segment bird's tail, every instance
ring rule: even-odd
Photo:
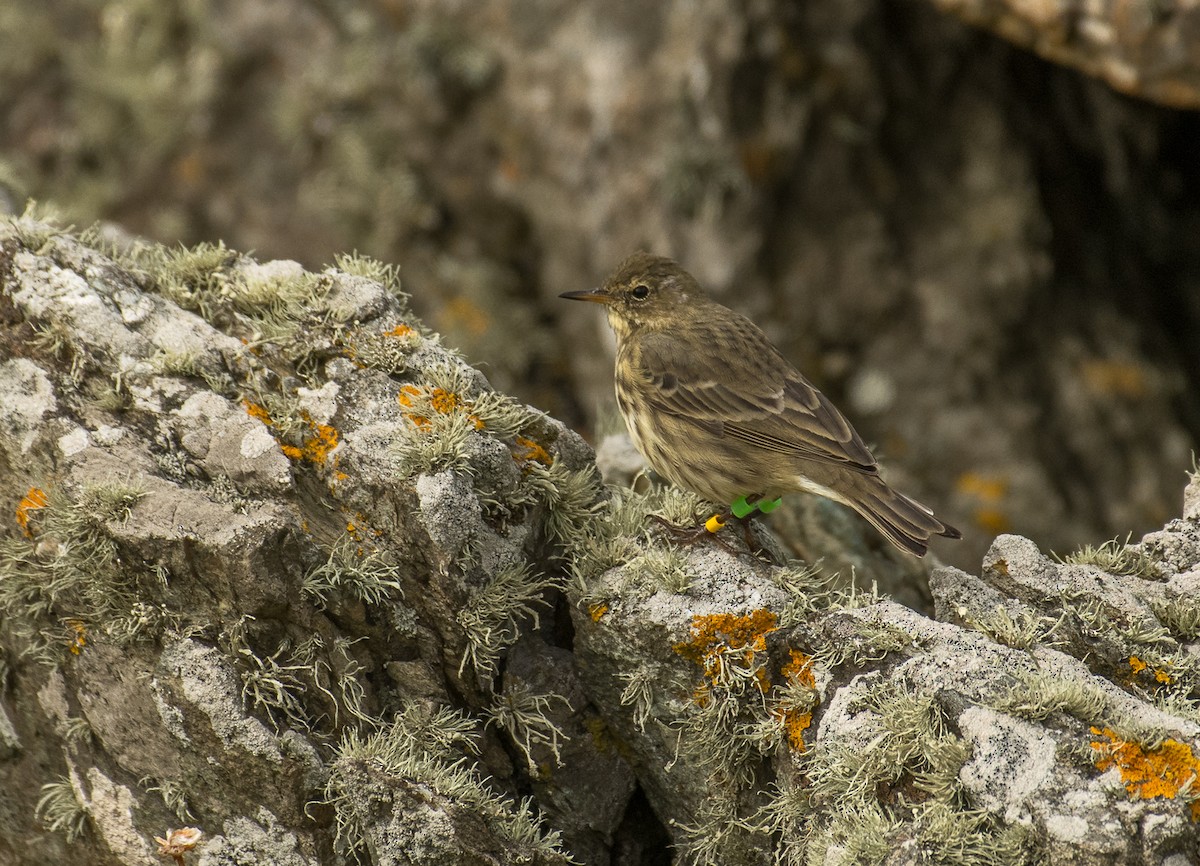
[[[920,557],[926,553],[930,537],[936,535],[952,538],[961,538],[961,532],[936,518],[931,510],[912,499],[892,489],[876,475],[858,475],[844,501],[858,512],[897,547]]]

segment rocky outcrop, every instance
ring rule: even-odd
[[[1031,3],[1011,0],[933,0],[938,7],[980,27],[984,27],[1055,62],[1070,66],[1101,79],[1119,91],[1186,110],[1200,108],[1200,46],[1195,39],[1200,25],[1200,12],[1188,2],[1164,2],[1148,4],[1097,3],[1080,1]]]
[[[811,562],[792,561],[764,526],[719,545],[666,546],[646,515],[687,521],[704,505],[677,491],[602,485],[588,444],[557,420],[497,392],[412,314],[391,267],[350,256],[317,274],[285,261],[261,263],[218,245],[188,250],[112,243],[25,218],[0,227],[0,471],[13,517],[0,541],[0,815],[0,859],[7,863],[184,863],[560,864],[706,863],[909,862],[1124,864],[1185,863],[1200,842],[1193,785],[1200,770],[1197,649],[1200,536],[1193,479],[1182,518],[1130,546],[1108,545],[1056,561],[1018,535],[994,540],[979,575],[937,566],[929,583],[933,618],[875,592],[829,564],[863,555],[861,530],[845,516],[810,534]]]

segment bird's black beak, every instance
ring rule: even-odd
[[[567,292],[560,294],[560,298],[593,302],[607,304],[611,302],[611,298],[608,294],[597,288],[589,290]]]

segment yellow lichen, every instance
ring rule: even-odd
[[[703,702],[710,686],[719,677],[727,656],[732,651],[741,650],[741,661],[749,669],[755,662],[755,654],[766,650],[766,635],[778,629],[776,614],[762,608],[745,615],[726,613],[693,616],[689,640],[675,644],[675,652],[702,667],[707,678],[696,691],[696,702]],[[765,669],[760,667],[753,672],[760,688],[765,693],[770,686]]]
[[[533,461],[548,466],[552,465],[553,459],[543,446],[532,440],[519,435],[514,438],[514,444],[510,447],[515,461],[523,465]]]
[[[28,537],[32,537],[32,532],[29,527],[29,523],[32,512],[45,507],[49,503],[46,494],[41,488],[31,487],[18,505],[15,512],[16,520],[22,531]]]
[[[401,406],[415,411],[402,412],[404,416],[420,429],[427,429],[432,426],[428,417],[415,410],[419,402],[427,403],[431,409],[440,414],[449,414],[460,410],[466,411],[476,430],[485,428],[482,420],[469,412],[469,404],[456,394],[441,388],[424,388],[412,385],[404,385],[396,397]]]
[[[783,726],[790,747],[798,753],[806,750],[804,735],[812,722],[812,712],[788,706],[778,706],[772,710],[772,714],[778,718]],[[814,690],[816,685],[812,667],[812,657],[798,650],[789,649],[789,661],[782,666],[781,671],[783,676],[801,686]]]
[[[69,651],[76,656],[80,655],[87,644],[87,630],[86,626],[82,621],[75,619],[65,621],[74,634],[68,645]]]
[[[1200,775],[1200,762],[1188,744],[1167,738],[1158,748],[1146,750],[1140,744],[1123,740],[1110,728],[1091,727],[1091,731],[1098,739],[1091,743],[1091,748],[1099,754],[1094,763],[1101,772],[1116,767],[1120,772],[1122,781],[1131,797],[1138,799],[1150,799],[1158,797],[1173,799],[1182,792],[1190,790]],[[1200,802],[1194,802],[1190,805],[1192,821],[1200,819]]]
[[[333,426],[315,423],[308,414],[303,411],[299,414],[310,430],[300,446],[280,442],[280,447],[285,456],[294,461],[304,460],[319,466],[324,465],[332,452],[338,446],[339,434]],[[242,400],[243,406],[248,414],[260,421],[268,427],[278,440],[274,422],[266,408],[248,400]]]
[[[1148,664],[1136,656],[1129,656],[1128,661],[1129,665],[1134,676],[1138,675],[1149,668]],[[1169,684],[1173,683],[1174,679],[1169,672],[1159,668],[1155,668],[1151,671],[1156,681],[1161,684]]]
[[[589,606],[588,611],[593,622],[597,622],[609,611],[609,605],[605,603],[594,603]]]

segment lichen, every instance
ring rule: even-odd
[[[1146,748],[1141,744],[1124,739],[1110,728],[1099,728],[1094,726],[1089,729],[1096,738],[1090,745],[1096,754],[1095,765],[1101,771],[1117,768],[1127,792],[1133,799],[1144,799],[1185,797],[1189,802],[1189,815],[1194,822],[1200,820],[1200,800],[1194,798],[1191,791],[1200,773],[1200,761],[1194,754],[1191,745],[1172,739],[1165,739],[1155,748]]]

